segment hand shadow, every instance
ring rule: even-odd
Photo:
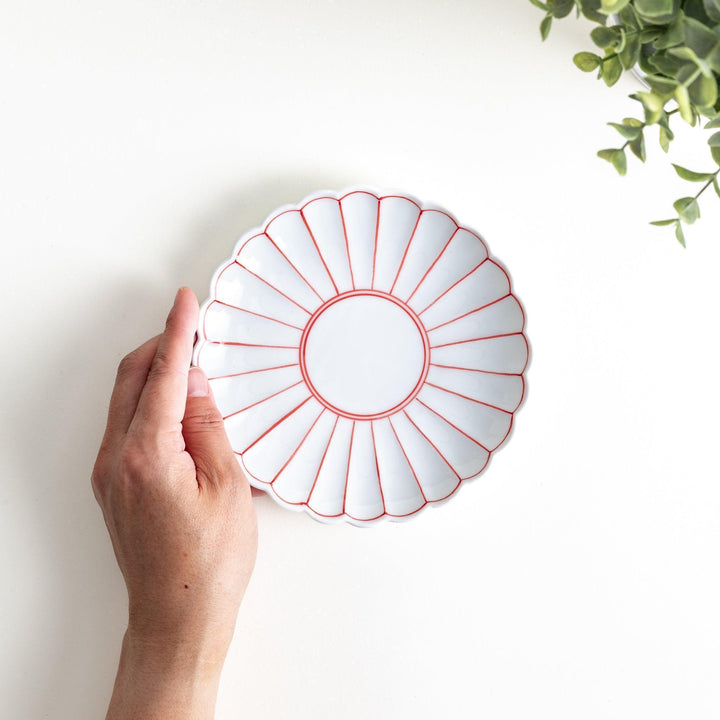
[[[25,707],[24,718],[52,717],[59,720],[104,716],[111,691],[126,619],[126,592],[99,509],[92,494],[89,478],[105,424],[107,406],[119,358],[161,329],[176,287],[182,284],[193,287],[203,302],[213,270],[229,256],[239,235],[262,222],[276,206],[297,201],[314,189],[346,186],[347,181],[318,176],[312,171],[302,176],[265,178],[230,194],[198,217],[196,225],[189,228],[176,249],[170,248],[163,264],[167,274],[143,283],[138,277],[113,279],[98,293],[97,284],[89,291],[85,308],[68,322],[64,343],[49,352],[44,366],[39,366],[35,375],[24,370],[15,374],[27,384],[28,407],[17,419],[12,446],[26,469],[25,477],[14,479],[13,498],[19,516],[31,526],[24,529],[34,550],[34,590],[42,590],[23,617],[19,617],[5,651],[13,664],[13,683],[3,704],[13,708]],[[44,412],[36,413],[40,401]]]

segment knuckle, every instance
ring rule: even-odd
[[[198,408],[186,407],[186,419],[191,422],[194,428],[201,430],[216,431],[224,426],[223,418],[217,407],[211,405]]]
[[[99,498],[103,491],[107,483],[108,474],[106,468],[102,465],[96,462],[90,477],[91,486],[96,497]]]
[[[134,374],[138,364],[137,351],[132,351],[122,358],[118,366],[117,374],[119,378],[124,378]]]
[[[148,473],[148,459],[143,451],[133,446],[126,446],[120,453],[118,461],[118,468],[120,477],[126,481],[135,482],[143,478]]]
[[[173,374],[184,375],[187,371],[186,369],[177,367],[177,363],[174,363],[169,351],[161,345],[158,348],[152,362],[149,372],[149,378],[165,378]]]

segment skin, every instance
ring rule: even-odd
[[[104,516],[120,570],[126,582],[129,602],[129,617],[107,720],[213,718],[220,673],[233,633],[238,610],[253,569],[257,547],[257,529],[250,488],[236,460],[203,371],[190,365],[198,311],[196,296],[187,288],[179,289],[164,331],[125,357],[120,364],[110,404],[107,426],[92,475],[92,486]]]

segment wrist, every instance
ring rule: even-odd
[[[138,717],[162,717],[168,720],[209,720],[213,718],[218,686],[225,655],[200,646],[194,641],[148,638],[135,632],[129,627],[124,637],[116,681],[107,717],[108,720],[121,720]]]

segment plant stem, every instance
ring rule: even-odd
[[[709,179],[706,183],[694,197],[696,201],[700,196],[714,181],[720,172],[720,167],[713,175],[711,179]]]

